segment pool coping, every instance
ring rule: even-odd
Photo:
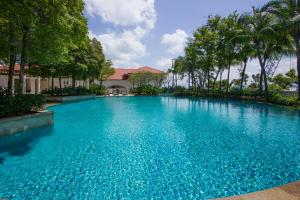
[[[300,198],[300,181],[296,181],[291,183],[269,189],[251,193],[238,196],[236,196],[221,198],[213,199],[216,200],[299,200]]]
[[[21,116],[17,116],[6,118],[0,119],[0,137],[4,136],[13,135],[17,133],[26,131],[31,129],[45,126],[49,126],[54,124],[54,114],[52,111],[44,110],[45,111],[40,111],[35,113],[23,115]]]

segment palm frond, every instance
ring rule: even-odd
[[[261,11],[268,11],[273,8],[281,5],[282,4],[286,3],[286,0],[272,0],[270,1],[263,6],[261,7]]]

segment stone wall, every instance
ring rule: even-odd
[[[22,116],[11,117],[9,118],[0,119],[0,136],[8,135],[12,135],[19,132],[27,131],[27,130],[39,127],[53,125],[54,121],[54,116],[52,111],[42,111],[44,112],[33,113],[35,114],[30,114]]]
[[[97,96],[93,95],[79,95],[77,96],[59,96],[51,97],[47,97],[47,102],[56,102],[61,103],[70,102],[81,101],[86,100],[93,99]]]

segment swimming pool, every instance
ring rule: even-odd
[[[11,199],[199,199],[204,199],[236,195],[269,188],[300,179],[300,112],[261,104],[214,100],[165,97],[112,97],[50,107],[55,113],[55,126],[35,129],[13,137],[0,137],[0,197]]]

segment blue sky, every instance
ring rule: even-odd
[[[208,16],[217,14],[225,16],[236,10],[240,13],[243,12],[250,12],[253,6],[257,7],[261,6],[267,2],[267,0],[86,0],[86,9],[85,13],[88,19],[88,24],[91,37],[95,37],[102,43],[106,56],[113,61],[114,66],[121,67],[151,66],[157,68],[165,70],[170,66],[171,58],[177,57],[178,55],[182,55],[187,38],[191,36],[194,30],[200,26],[205,24]],[[249,73],[255,73],[258,68],[258,62],[255,60],[250,63],[251,67]],[[285,65],[290,59],[285,59]]]

